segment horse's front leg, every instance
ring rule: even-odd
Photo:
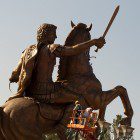
[[[121,123],[123,124],[127,124],[131,125],[131,121],[133,116],[133,110],[131,105],[130,100],[128,96],[127,90],[122,86],[119,86],[115,87],[115,88],[117,92],[118,92],[119,96],[120,97],[123,104],[124,110],[124,114],[128,117],[123,119],[122,119]]]
[[[131,125],[132,115],[133,117],[133,110],[129,99],[128,94],[125,88],[121,86],[118,86],[113,89],[108,91],[103,91],[102,95],[101,96],[101,102],[100,100],[101,105],[100,109],[102,110],[105,107],[117,97],[119,96],[120,97],[124,107],[124,113],[127,117],[123,119],[121,123],[124,124]]]

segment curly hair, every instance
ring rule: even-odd
[[[37,31],[37,40],[38,42],[42,42],[46,36],[47,33],[53,30],[56,30],[57,28],[55,25],[51,24],[44,23],[41,25],[40,26]]]

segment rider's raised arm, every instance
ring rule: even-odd
[[[103,46],[105,43],[105,41],[100,39],[93,39],[88,41],[87,41],[83,43],[78,44],[73,46],[63,46],[56,44],[51,45],[50,48],[53,53],[57,56],[59,57],[64,56],[68,56],[77,55],[85,51],[90,48],[90,47],[94,45]]]

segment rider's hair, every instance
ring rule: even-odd
[[[53,31],[51,30],[56,30],[57,28],[55,25],[51,24],[44,23],[41,25],[40,26],[37,31],[37,41],[39,42],[43,41],[48,32]]]

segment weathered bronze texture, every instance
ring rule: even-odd
[[[99,119],[104,121],[105,112],[107,105],[114,100],[118,96],[121,98],[125,111],[126,116],[121,123],[124,124],[131,125],[131,121],[133,114],[133,110],[128,96],[127,91],[124,87],[118,86],[108,91],[102,91],[102,86],[100,82],[96,77],[93,72],[93,70],[89,62],[90,58],[89,51],[90,53],[90,46],[95,45],[100,48],[102,47],[105,42],[102,38],[98,39],[90,40],[90,32],[91,26],[88,28],[85,24],[81,23],[75,26],[72,22],[72,30],[66,39],[64,46],[58,45],[49,45],[46,43],[47,37],[41,42],[41,45],[38,41],[38,45],[34,45],[25,50],[21,62],[13,73],[10,79],[11,82],[19,82],[19,88],[18,93],[3,105],[0,109],[0,138],[3,140],[41,140],[43,134],[57,132],[61,140],[66,140],[65,132],[67,124],[71,115],[73,107],[73,101],[79,100],[80,104],[84,107],[92,107],[95,109],[99,109]],[[60,57],[60,63],[57,80],[54,84],[51,78],[52,74],[53,68],[55,64],[55,59],[56,55]],[[52,44],[57,34],[52,33],[54,36],[50,39]],[[42,42],[47,44],[42,46]],[[40,45],[42,49],[39,49]],[[27,97],[21,97],[25,95]]]

